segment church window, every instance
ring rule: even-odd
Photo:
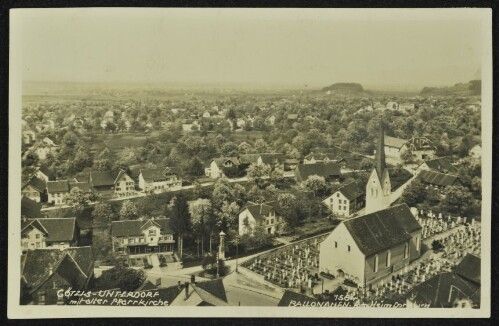
[[[350,252],[351,250],[351,249],[350,245],[347,245],[347,251]]]
[[[420,238],[418,235],[416,238],[416,250],[419,251],[420,249]]]
[[[386,265],[388,268],[391,264],[391,251],[388,250],[386,256]]]
[[[375,255],[374,260],[374,272],[377,273],[378,271],[378,255]]]
[[[406,243],[404,247],[404,258],[407,258],[408,256],[408,244]]]
[[[336,241],[334,243],[336,249],[338,246],[338,242]]]

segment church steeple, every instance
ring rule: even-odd
[[[382,178],[384,170],[385,170],[386,166],[385,158],[384,141],[384,135],[383,116],[381,116],[379,124],[379,128],[378,141],[375,160],[375,167],[378,174],[379,178]]]
[[[379,131],[378,140],[375,158],[375,166],[366,185],[366,206],[365,213],[367,214],[385,209],[390,206],[391,185],[388,171],[385,160],[384,141],[384,130],[382,116],[379,123]]]

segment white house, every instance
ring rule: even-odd
[[[111,222],[112,249],[114,253],[128,255],[146,255],[154,253],[173,253],[175,241],[173,235],[175,234],[169,225],[169,219],[165,218],[157,218],[159,219],[137,220],[115,221]]]
[[[70,190],[69,184],[67,180],[60,180],[56,181],[48,181],[46,184],[47,186],[48,202],[53,204],[56,205],[61,205],[65,204],[67,195],[69,194]]]
[[[139,187],[142,191],[147,192],[161,193],[167,190],[176,190],[181,189],[182,183],[181,179],[172,169],[168,167],[164,169],[141,169],[139,175]]]
[[[410,262],[420,257],[421,243],[421,234],[422,228],[405,203],[383,210],[342,221],[320,245],[319,268],[320,272],[326,273],[355,282],[359,287],[371,289],[375,288],[390,280],[393,274],[401,271],[408,266]]]
[[[279,208],[275,202],[267,202],[269,203],[255,204],[251,203],[244,208],[239,214],[238,223],[239,227],[238,228],[240,235],[247,234],[254,234],[255,227],[259,226],[263,227],[268,234],[277,234],[282,228],[283,218]]]
[[[75,217],[69,218],[41,218],[28,221],[23,221],[21,227],[21,247],[23,251],[38,249],[50,248],[62,250],[67,248],[76,246],[78,241],[80,231]]]
[[[365,192],[363,188],[358,186],[354,181],[350,183],[341,187],[331,195],[322,201],[322,202],[333,214],[346,217],[351,215],[356,211],[365,206]]]
[[[223,171],[224,168],[229,168],[238,167],[240,164],[240,160],[236,157],[227,157],[223,158],[219,158],[213,159],[210,163],[210,167],[206,169],[205,170],[205,174],[211,178],[214,179],[222,177],[226,176],[225,175]]]

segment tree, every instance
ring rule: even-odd
[[[409,149],[407,149],[403,151],[402,152],[400,155],[401,160],[406,164],[411,163],[414,161],[414,156],[413,152]]]
[[[207,199],[200,199],[195,202],[189,204],[189,210],[191,217],[191,221],[193,230],[197,237],[198,249],[198,256],[200,255],[199,250],[199,244],[201,244],[201,255],[204,255],[204,235],[207,230],[208,232],[208,223],[212,214],[213,214],[212,208],[211,201]]]
[[[217,209],[221,207],[224,202],[232,202],[234,199],[233,189],[232,189],[231,185],[226,178],[218,178],[215,182],[212,194],[212,200],[213,206]]]
[[[464,215],[472,211],[475,207],[475,201],[470,191],[466,188],[460,185],[454,185],[452,186],[448,186],[445,191],[445,196],[441,202],[442,208],[447,211],[454,214]]]
[[[183,238],[185,233],[189,231],[191,223],[191,218],[188,205],[186,198],[182,194],[178,194],[172,198],[168,208],[171,216],[170,221],[170,225],[174,232],[178,234],[178,247],[179,257],[182,258],[183,250]]]
[[[444,248],[444,246],[441,241],[437,240],[434,240],[431,244],[432,250],[436,252],[439,252],[443,250]]]
[[[204,175],[204,168],[203,164],[199,158],[195,157],[190,161],[190,162],[187,169],[187,173],[192,176],[200,176]]]
[[[103,232],[96,232],[93,229],[92,236],[92,248],[93,254],[96,260],[106,261],[108,262],[113,259],[112,250],[112,241],[109,233]]]
[[[224,202],[221,207],[217,213],[217,225],[219,230],[223,230],[227,232],[230,229],[234,228],[237,220],[240,209],[236,202]]]
[[[265,179],[268,179],[270,172],[270,166],[265,164],[251,164],[247,170],[247,177],[253,182],[261,189],[263,189],[265,184]]]
[[[129,200],[125,200],[123,203],[119,213],[120,219],[121,220],[133,220],[138,218],[139,217],[139,213],[137,207],[134,203]]]
[[[368,171],[373,169],[374,167],[374,162],[372,159],[368,158],[363,158],[361,162],[360,161],[359,169],[363,171]]]
[[[79,215],[83,210],[89,203],[90,201],[88,195],[84,193],[81,189],[77,187],[73,187],[66,198],[66,203],[74,208],[75,212]]]
[[[93,166],[95,170],[100,171],[110,171],[112,168],[112,164],[110,160],[106,159],[99,159],[94,161],[94,165]]]
[[[263,139],[259,139],[255,141],[254,147],[256,152],[259,153],[265,153],[268,149],[268,145]]]
[[[312,175],[307,178],[307,180],[303,182],[303,186],[308,190],[313,192],[314,196],[314,197],[319,193],[325,190],[326,189],[326,185],[325,178],[317,175]]]
[[[411,183],[403,192],[401,200],[406,203],[409,207],[413,207],[417,205],[417,204],[421,204],[425,202],[426,198],[426,192],[425,185],[418,179],[414,179]]]
[[[109,204],[107,203],[99,203],[94,206],[94,208],[92,212],[92,223],[93,229],[100,228],[108,228],[111,222],[112,221],[116,219],[116,217]]]
[[[209,274],[213,275],[217,274],[217,257],[213,255],[209,254],[203,258],[202,264],[202,268]],[[223,259],[218,259],[218,276],[225,276],[227,272],[227,268]]]
[[[102,272],[101,276],[96,279],[96,288],[100,290],[115,289],[119,289],[123,291],[133,291],[137,289],[145,280],[145,276],[143,270],[137,270],[120,265],[110,269]]]

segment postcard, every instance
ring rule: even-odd
[[[403,9],[55,8],[10,10],[8,317],[17,319],[83,317],[395,317],[490,317],[492,110],[492,11],[485,8]]]

